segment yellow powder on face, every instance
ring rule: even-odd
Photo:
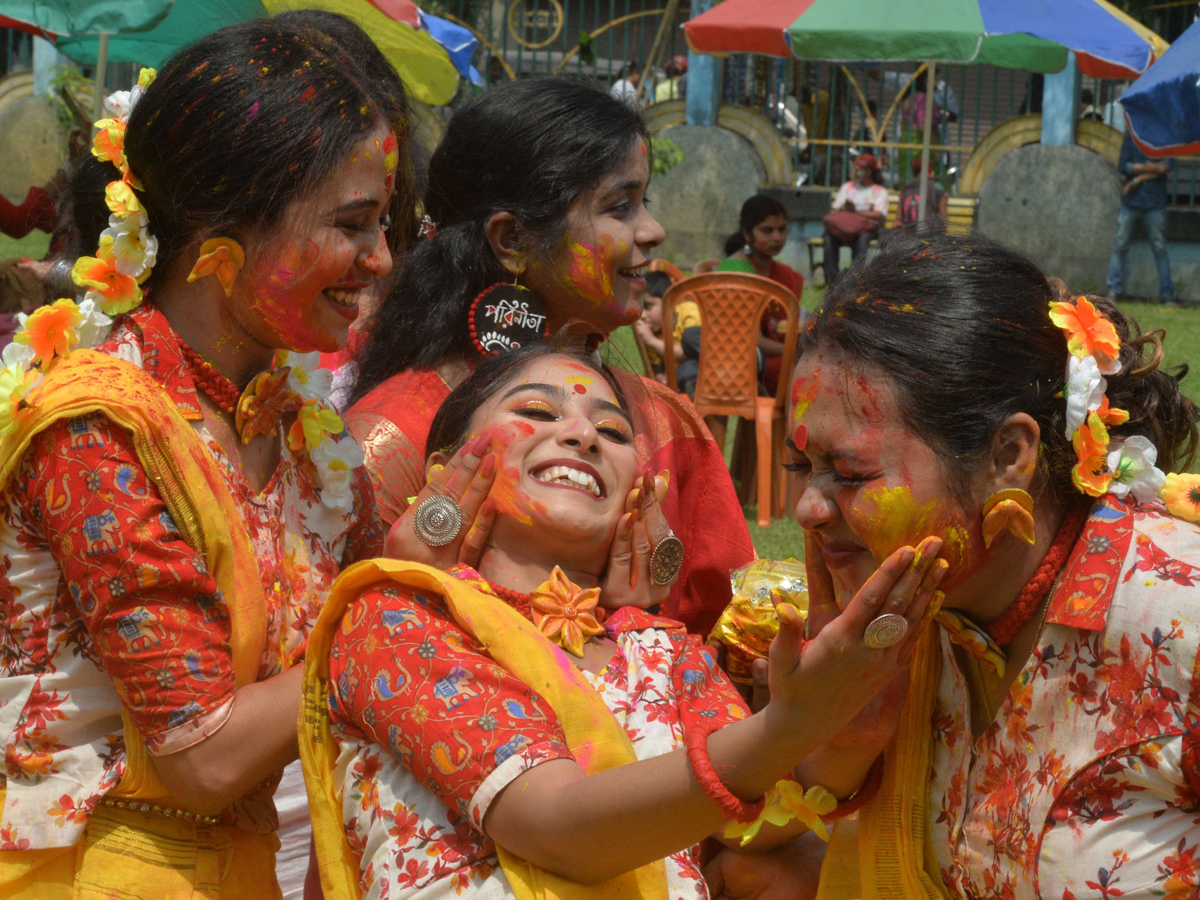
[[[793,425],[801,425],[803,418],[816,396],[819,386],[820,368],[814,370],[811,376],[797,378],[792,387],[791,400],[793,405],[792,416]]]
[[[935,535],[943,539],[943,549],[939,555],[956,568],[967,562],[970,554],[970,538],[966,529],[952,521],[954,514],[949,508],[946,501],[935,498],[923,503],[917,503],[909,486],[872,488],[864,490],[855,518],[865,520],[864,524],[855,524],[855,531],[866,543],[873,556],[880,562],[896,549],[905,545],[915,546],[926,536]]]

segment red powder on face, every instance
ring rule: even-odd
[[[804,424],[797,425],[793,433],[793,443],[798,451],[802,451],[806,448],[807,442],[807,429]]]
[[[861,375],[856,377],[856,384],[862,400],[862,413],[868,422],[876,423],[881,421],[881,415],[875,386]]]
[[[585,394],[587,389],[583,385],[579,384],[575,384],[573,387],[574,392],[578,394]]]

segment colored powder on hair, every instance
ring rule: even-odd
[[[259,102],[256,100],[251,106],[247,112],[243,120],[244,124],[251,122],[258,114],[260,106]]]

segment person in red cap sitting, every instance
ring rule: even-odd
[[[869,153],[862,153],[857,156],[855,178],[842,184],[833,202],[834,213],[825,219],[824,252],[825,285],[831,285],[838,275],[840,248],[849,245],[853,259],[857,259],[875,237],[887,216],[888,196],[886,188],[881,184],[880,170],[875,157]],[[839,220],[835,225],[851,225],[853,229],[837,227],[831,229],[829,221],[842,212],[855,213],[874,222],[843,223]],[[858,230],[854,235],[849,232],[854,229]]]

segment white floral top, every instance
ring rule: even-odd
[[[1109,495],[1097,502],[1056,587],[1036,649],[1004,701],[995,722],[972,744],[968,688],[943,633],[943,673],[934,724],[935,747],[929,795],[933,837],[945,882],[954,897],[1065,900],[1168,897],[1178,900],[1200,897],[1200,732],[1197,650],[1200,645],[1200,527],[1165,515],[1160,506],[1131,506]]]

